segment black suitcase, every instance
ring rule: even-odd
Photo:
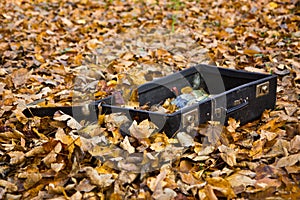
[[[234,70],[201,64],[155,80],[141,85],[137,89],[140,106],[146,104],[150,106],[164,102],[168,98],[175,98],[176,96],[172,89],[175,88],[179,91],[183,88],[188,86],[195,87],[195,81],[198,88],[202,88],[209,96],[200,101],[184,107],[170,114],[149,111],[123,107],[115,104],[115,98],[113,95],[103,99],[93,102],[87,106],[88,112],[83,112],[86,106],[63,107],[47,108],[29,108],[24,111],[25,116],[35,115],[40,116],[52,115],[58,110],[73,116],[77,119],[95,120],[95,116],[98,116],[99,112],[108,114],[118,112],[126,114],[129,119],[140,122],[146,119],[150,120],[158,127],[159,131],[164,131],[170,138],[177,132],[184,129],[190,125],[196,126],[204,123],[208,121],[217,121],[222,124],[226,123],[230,117],[240,121],[241,125],[260,117],[264,110],[274,108],[276,101],[276,93],[277,77],[271,74],[267,74],[248,72],[240,70]]]

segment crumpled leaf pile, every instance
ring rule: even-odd
[[[299,199],[300,165],[300,115],[299,14],[299,1],[211,1],[107,1],[81,0],[69,1],[9,0],[0,2],[0,119],[0,199],[233,199]],[[241,126],[238,120],[229,119],[227,127],[212,122],[180,132],[170,139],[150,121],[135,122],[118,113],[99,116],[99,121],[88,125],[80,122],[60,111],[49,117],[26,117],[22,112],[28,103],[36,102],[40,106],[71,105],[102,98],[120,90],[129,97],[132,90],[141,84],[199,63],[208,63],[223,67],[278,74],[277,101],[275,110],[264,112],[260,119]]]

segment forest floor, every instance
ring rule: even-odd
[[[221,0],[191,1],[172,0],[168,1],[152,0],[105,1],[93,0],[8,0],[0,2],[0,187],[0,199],[193,199],[300,199],[300,48],[300,1],[292,0],[225,1]],[[80,122],[60,111],[49,117],[26,116],[22,113],[28,103],[39,102],[37,106],[66,106],[103,98],[119,90],[127,94],[139,85],[156,78],[168,75],[200,63],[226,68],[278,75],[276,109],[264,111],[261,118],[241,126],[238,119],[230,119],[225,127],[212,122],[193,129],[193,138],[188,130],[169,139],[163,131],[157,131],[153,123],[146,120],[138,124],[134,121],[129,124],[129,135],[122,134],[122,125],[129,122],[125,116],[117,113],[99,115],[97,123]],[[212,143],[210,139],[217,131],[221,136]],[[200,139],[207,136],[206,143]]]

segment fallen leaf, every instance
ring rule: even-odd
[[[68,126],[73,129],[78,130],[83,126],[81,125],[71,116],[63,113],[64,112],[59,111],[54,114],[53,119],[59,121],[66,121]]]
[[[257,181],[245,175],[241,174],[238,172],[237,172],[232,175],[226,178],[227,182],[228,180],[230,184],[235,192],[235,194],[237,194],[243,192],[244,192],[247,186],[254,186],[256,182]]]
[[[271,141],[277,137],[277,134],[273,132],[262,130],[261,129],[261,133],[260,136],[261,134],[261,139],[267,139],[267,141]]]
[[[132,183],[138,176],[138,174],[137,173],[133,173],[126,171],[121,171],[119,175],[118,176],[118,180],[122,181],[124,183]]]
[[[290,155],[279,159],[276,164],[276,167],[286,167],[295,165],[296,163],[300,161],[300,153],[292,155]]]
[[[182,146],[187,147],[194,146],[194,138],[185,132],[180,132],[176,134],[176,136],[178,140]]]
[[[129,152],[127,153],[134,153],[135,152],[135,148],[131,145],[129,140],[127,136],[126,136],[122,142],[121,141],[120,146],[125,150]]]
[[[24,187],[26,190],[32,187],[36,184],[42,179],[42,175],[41,174],[37,172],[38,173],[31,172],[33,173],[28,173],[28,175],[24,183]]]
[[[209,185],[210,185],[213,190],[216,190],[222,193],[226,197],[230,199],[236,197],[236,196],[233,190],[231,184],[230,186],[230,182],[220,177],[213,177],[211,178],[207,178],[206,180]]]
[[[293,165],[295,166],[289,166],[285,167],[286,171],[290,174],[292,173],[299,174],[300,172],[300,166],[299,166]]]
[[[112,174],[98,174],[98,173],[94,168],[90,167],[86,167],[82,169],[87,173],[87,175],[90,180],[92,184],[96,185],[100,188],[104,188],[109,186],[116,180],[112,179]]]
[[[147,185],[150,189],[152,191],[157,193],[158,191],[158,193],[162,191],[164,186],[166,185],[166,182],[164,180],[167,174],[167,171],[165,170],[161,170],[161,171],[157,177],[156,178],[152,177],[147,178]]]
[[[222,145],[218,147],[219,151],[222,153],[220,154],[222,159],[230,166],[231,166],[231,167],[236,165],[237,164],[236,159],[236,152],[231,148],[224,145]]]
[[[229,118],[228,122],[228,126],[225,128],[231,133],[235,132],[236,129],[240,126],[240,122],[238,120],[238,122],[234,119],[233,118]]]
[[[73,194],[70,198],[70,200],[75,200],[82,199],[83,195],[78,191],[77,192]]]
[[[56,173],[62,170],[65,165],[64,163],[52,163],[50,164],[52,171],[53,169]]]
[[[19,151],[11,151],[13,152],[9,152],[8,155],[11,157],[10,162],[10,163],[14,165],[15,164],[21,164],[25,159],[25,154],[23,152]]]
[[[273,144],[272,148],[271,146],[271,150],[266,153],[264,157],[265,157],[269,158],[282,156],[286,154],[289,148],[289,144],[290,145],[288,141],[281,139],[277,139],[275,144]]]
[[[108,129],[111,129],[116,127],[120,127],[121,125],[126,123],[130,121],[124,114],[120,113],[111,113],[113,114],[105,115],[104,123],[105,122]]]
[[[280,187],[282,183],[281,182],[281,181],[277,179],[272,179],[267,177],[263,177],[265,178],[259,179],[256,181],[256,187],[259,187],[264,189],[265,191],[268,188],[272,187],[276,187],[276,188]]]
[[[278,6],[279,5],[275,2],[271,2],[267,4],[267,6],[269,9],[273,9],[272,10],[277,8]]]
[[[46,152],[43,146],[38,146],[31,149],[31,150],[25,153],[25,157],[31,157],[39,155],[43,155],[45,152],[46,154]]]
[[[78,185],[76,185],[75,189],[80,192],[89,192],[93,190],[95,187],[96,189],[96,186],[91,184],[91,182],[87,179],[84,178],[84,179],[80,181]]]
[[[13,83],[14,83],[15,88],[17,88],[22,85],[25,84],[28,79],[30,75],[30,72],[25,68],[21,68],[16,70],[11,74],[11,75]]]
[[[192,185],[202,184],[203,182],[194,177],[192,173],[184,173],[180,172],[179,175],[180,173],[180,177],[183,182],[187,184]]]
[[[15,184],[5,180],[0,179],[0,186],[4,188],[9,192],[16,192],[18,190],[18,186]]]
[[[162,200],[166,200],[173,199],[177,196],[177,192],[176,192],[173,190],[169,188],[164,188],[162,192],[156,193],[155,193],[151,196],[155,199]]]
[[[135,119],[129,128],[130,134],[134,137],[138,139],[141,139],[148,138],[154,133],[157,128],[157,126],[152,122],[148,121],[148,119],[144,120],[140,123],[138,125]]]
[[[297,135],[291,140],[289,150],[291,153],[295,153],[299,152],[300,148],[300,135]]]

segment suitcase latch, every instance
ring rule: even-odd
[[[187,127],[189,125],[193,124],[197,126],[199,123],[199,113],[198,108],[196,108],[194,109],[182,114],[182,125],[183,127]]]
[[[262,83],[257,85],[256,88],[256,98],[260,97],[261,96],[267,95],[269,92],[269,81]]]
[[[224,115],[226,114],[226,109],[222,107],[218,108],[215,108],[214,113],[215,117],[219,119],[220,118]]]

